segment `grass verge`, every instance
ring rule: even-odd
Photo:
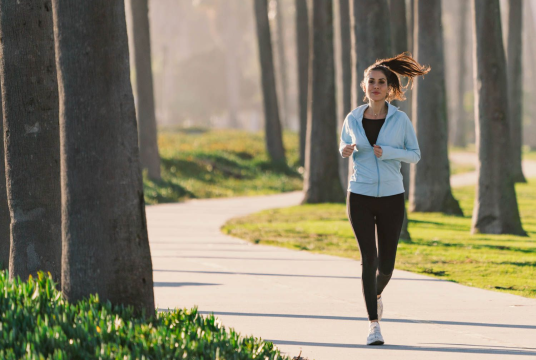
[[[0,276],[0,284],[3,293],[0,302],[1,317],[0,322],[0,358],[5,360],[24,359],[95,359],[106,360],[111,359],[249,359],[289,359],[280,354],[273,344],[254,337],[242,337],[232,329],[226,330],[215,317],[211,315],[204,317],[198,314],[196,308],[161,312],[154,318],[136,317],[130,307],[112,307],[109,302],[100,303],[98,297],[92,296],[88,299],[71,304],[63,299],[50,278],[42,273],[36,279],[30,278],[26,283],[19,280],[9,281],[6,271],[1,271]]]
[[[409,213],[409,230],[413,241],[399,243],[396,268],[429,275],[466,285],[510,293],[527,297],[536,298],[536,179],[531,179],[528,184],[516,184],[518,200],[524,228],[530,237],[523,237],[507,235],[470,234],[471,220],[474,198],[474,187],[457,188],[453,190],[455,197],[459,200],[465,215],[464,217],[449,216],[437,213]],[[228,234],[260,244],[272,245],[350,258],[359,259],[358,247],[346,215],[345,204],[310,204],[269,210],[230,220],[221,229]]]
[[[299,166],[298,134],[284,131],[283,139],[287,160],[284,164],[270,161],[265,149],[264,133],[253,133],[237,130],[169,129],[159,133],[159,147],[161,158],[161,168],[162,180],[152,182],[144,173],[144,189],[146,204],[152,204],[170,202],[179,202],[189,198],[205,198],[271,194],[302,189],[302,171]]]

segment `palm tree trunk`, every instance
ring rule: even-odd
[[[0,35],[2,39],[0,50],[3,66],[1,71],[3,100],[5,148],[6,182],[8,201],[11,218],[11,240],[9,272],[11,278],[19,277],[25,280],[30,275],[36,275],[39,270],[50,273],[58,285],[61,280],[61,230],[59,113],[57,78],[55,64],[52,11],[49,3],[40,1],[26,1],[22,3],[2,0],[0,4]]]
[[[137,104],[140,150],[141,162],[143,169],[147,169],[149,178],[157,180],[161,179],[160,166],[160,159],[157,141],[157,129],[155,115],[155,109],[151,60],[150,34],[148,12],[148,0],[130,0],[131,4],[133,23],[133,30],[134,58],[136,78],[135,85]]]
[[[473,54],[476,74],[475,79],[475,102],[476,138],[479,160],[477,168],[478,174],[478,179],[472,223],[472,233],[509,234],[526,235],[521,224],[513,179],[509,173],[511,157],[511,140],[508,119],[507,82],[505,54],[502,39],[499,0],[474,0],[473,7],[475,41],[473,47]]]
[[[144,311],[149,315],[155,314],[151,257],[147,232],[134,102],[131,88],[124,2],[120,0],[98,0],[88,1],[52,0],[60,97],[61,166],[63,252],[62,263],[62,291],[67,300],[76,301],[96,292],[102,301],[133,306],[139,312]]]
[[[387,0],[353,0],[354,30],[356,65],[356,72],[354,88],[355,92],[355,100],[357,105],[363,104],[364,93],[359,84],[363,79],[365,69],[374,63],[377,59],[389,57],[393,55],[391,49],[391,33],[389,13],[389,8]]]
[[[342,89],[339,93],[342,98],[342,113],[345,117],[352,109],[352,55],[351,32],[351,21],[350,0],[338,0],[339,18],[340,25],[341,61]],[[345,158],[339,157],[339,172],[341,180],[341,183],[345,193],[348,187],[349,177],[349,157]],[[337,127],[342,129],[342,120],[341,125]]]
[[[530,67],[530,70],[532,74],[531,89],[531,97],[536,96],[536,87],[535,83],[536,79],[536,64],[533,60],[536,56],[536,25],[534,21],[534,15],[532,7],[534,5],[529,1],[524,2],[525,23],[526,35],[528,40],[526,44],[530,44],[527,49]],[[531,101],[529,105],[530,113],[531,116],[524,132],[525,135],[524,142],[532,151],[536,150],[536,102]]]
[[[305,161],[305,153],[307,125],[307,108],[308,86],[309,54],[309,20],[307,4],[307,0],[295,0],[296,14],[296,32],[297,52],[299,100],[299,139],[300,161],[300,165],[304,167]]]
[[[398,54],[408,51],[408,28],[406,14],[406,0],[389,0],[389,7],[391,26],[391,41],[393,53]],[[406,200],[409,198],[410,171],[409,163],[401,162],[401,170],[405,192],[404,196]],[[410,91],[406,92],[407,100],[402,102],[396,101],[392,101],[393,105],[397,106],[409,116],[411,116],[410,112],[411,106]],[[407,211],[405,210],[404,220],[401,233],[400,238],[407,241],[411,239],[408,229]]]
[[[9,269],[10,241],[10,214],[7,199],[6,178],[4,148],[4,144],[3,140],[4,136],[3,126],[3,122],[2,100],[0,94],[0,138],[1,142],[0,151],[0,270],[5,270]],[[0,79],[2,72],[0,69]]]
[[[469,7],[468,8],[469,3],[465,0],[461,0],[459,5],[458,18],[460,22],[458,37],[458,75],[457,108],[457,113],[455,118],[453,143],[455,146],[465,148],[467,145],[467,131],[466,127],[467,121],[464,105],[465,86],[464,86],[466,74],[465,55],[467,32],[466,26],[467,22],[466,15],[468,11]]]
[[[512,150],[512,156],[511,163],[514,182],[526,182],[522,169],[522,147],[523,143],[522,136],[522,119],[523,95],[522,86],[523,82],[521,77],[522,71],[522,0],[509,0],[508,13],[507,67],[507,71],[509,112],[509,119]]]
[[[405,0],[389,0],[391,28],[391,42],[394,55],[408,51],[408,23],[406,17],[406,4]],[[401,102],[394,100],[392,104],[400,107],[400,110],[404,111],[411,120],[411,89],[406,92],[407,100]],[[409,199],[409,184],[410,168],[409,164],[403,162],[401,165],[401,172],[403,176],[403,181],[405,190],[405,198]]]
[[[313,0],[313,28],[311,66],[311,99],[307,130],[306,158],[304,188],[305,196],[301,203],[345,202],[346,197],[341,186],[338,170],[338,157],[337,132],[335,85],[334,44],[333,27],[333,2],[326,0]]]
[[[281,126],[278,107],[278,102],[276,92],[275,74],[274,70],[272,46],[271,39],[268,16],[267,0],[253,0],[254,2],[260,63],[261,63],[261,74],[263,94],[265,118],[265,133],[268,153],[272,161],[279,162],[285,162],[285,151],[283,146]]]
[[[279,97],[281,105],[281,121],[285,129],[290,127],[290,120],[288,96],[288,79],[286,70],[287,66],[285,47],[284,13],[282,0],[275,0],[276,6],[276,28],[277,40],[276,38],[278,65],[278,70],[280,89],[280,97]]]
[[[441,0],[415,0],[415,51],[416,59],[422,64],[430,64],[432,68],[425,80],[417,79],[413,96],[413,115],[420,148],[423,155],[419,163],[412,166],[410,181],[410,211],[431,212],[440,212],[456,215],[464,215],[457,201],[452,195],[450,183],[450,173],[448,155],[447,109],[444,68],[441,4]]]

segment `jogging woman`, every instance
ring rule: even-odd
[[[422,66],[409,55],[401,54],[393,58],[379,60],[364,71],[364,79],[360,84],[366,95],[364,101],[368,103],[355,109],[348,114],[342,127],[339,151],[343,157],[353,156],[353,172],[349,183],[347,197],[347,214],[355,235],[361,255],[362,271],[362,288],[369,320],[369,333],[366,345],[380,345],[384,343],[379,324],[382,317],[383,307],[381,295],[391,277],[394,267],[397,247],[403,222],[405,205],[403,179],[400,170],[401,162],[416,163],[420,160],[420,152],[415,132],[411,122],[407,115],[388,102],[392,100],[405,101],[404,92],[413,81],[414,77],[428,73],[431,68]],[[409,77],[409,83],[403,88],[399,76]],[[378,238],[376,246],[376,230]]]

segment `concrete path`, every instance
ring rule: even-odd
[[[536,358],[536,300],[463,286],[433,278],[397,270],[384,294],[384,319],[381,323],[386,345],[375,347],[365,346],[368,326],[361,290],[359,261],[274,247],[254,245],[221,233],[219,229],[228,219],[269,208],[298,205],[302,198],[301,191],[270,196],[196,200],[176,204],[148,206],[147,213],[153,260],[156,304],[161,309],[198,307],[202,314],[214,313],[226,327],[232,327],[244,335],[253,335],[274,342],[286,355],[297,356],[302,349],[302,355],[312,360],[399,359],[489,359]]]
[[[477,178],[477,172],[475,171],[473,172],[462,173],[455,175],[451,176],[451,187],[459,187],[463,186],[476,184]],[[450,161],[462,164],[467,164],[476,165],[478,161],[477,155],[475,153],[465,152],[450,152],[449,157]],[[528,160],[524,160],[522,163],[523,171],[526,178],[531,178],[536,177],[536,161]]]

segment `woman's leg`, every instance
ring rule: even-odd
[[[376,219],[378,238],[378,255],[377,288],[377,295],[381,294],[389,281],[394,269],[397,247],[403,223],[405,202],[404,201],[404,193],[397,195],[379,198],[381,202]]]
[[[375,221],[373,212],[371,207],[371,203],[375,198],[348,192],[347,199],[347,212],[349,220],[351,224],[361,253],[362,271],[362,289],[366,305],[369,320],[378,320],[377,309],[377,301],[376,274],[378,266],[378,260],[375,236]]]

